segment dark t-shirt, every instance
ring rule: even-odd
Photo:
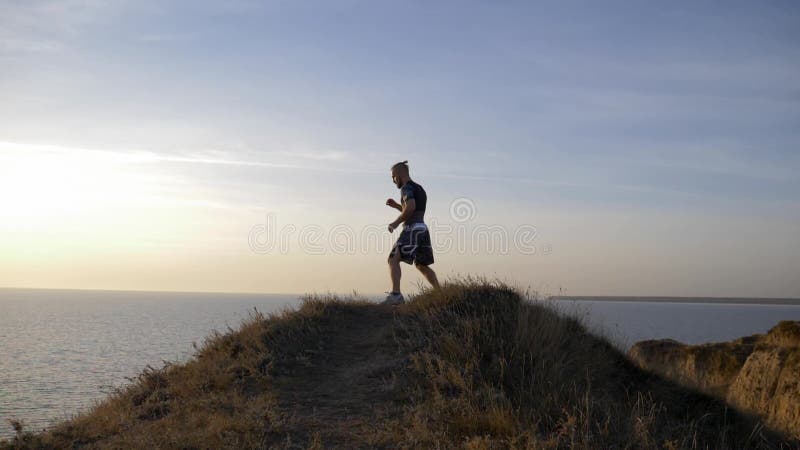
[[[409,181],[401,187],[401,204],[403,207],[408,199],[415,199],[415,210],[410,219],[406,220],[405,224],[419,223],[423,223],[427,200],[427,196],[425,191],[422,186],[409,179]]]

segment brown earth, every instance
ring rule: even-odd
[[[400,405],[395,404],[394,381],[393,371],[402,367],[407,358],[400,354],[393,336],[394,311],[391,306],[365,305],[361,308],[341,311],[341,326],[335,326],[319,348],[307,352],[287,369],[287,373],[274,379],[278,408],[286,412],[288,419],[285,430],[289,436],[302,436],[302,440],[347,448],[381,445],[374,430],[386,427],[385,421],[397,421]]]

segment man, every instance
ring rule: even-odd
[[[435,272],[429,267],[434,261],[429,232],[424,222],[424,213],[426,208],[427,198],[425,190],[418,184],[411,180],[407,160],[393,165],[391,169],[392,182],[401,190],[401,204],[391,198],[386,201],[386,205],[401,211],[396,220],[387,226],[391,233],[402,223],[403,227],[399,236],[389,255],[388,261],[392,285],[392,290],[382,304],[394,305],[404,303],[404,299],[400,291],[400,282],[401,274],[400,261],[415,265],[425,278],[434,288],[439,289],[439,284]]]

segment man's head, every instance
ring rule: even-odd
[[[397,163],[392,166],[391,171],[392,180],[397,187],[401,188],[410,178],[409,174],[408,161],[403,161]]]

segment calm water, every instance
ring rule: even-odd
[[[558,309],[567,313],[579,316],[591,328],[607,337],[621,349],[626,350],[634,343],[642,340],[651,339],[671,338],[686,343],[694,344],[707,342],[726,341],[753,334],[766,332],[781,320],[800,320],[800,305],[711,303],[645,302],[627,301],[587,301],[557,300]]]
[[[200,345],[212,330],[225,331],[229,325],[234,328],[256,307],[262,313],[276,311],[285,306],[299,303],[298,296],[227,294],[10,289],[0,289],[0,437],[9,437],[13,433],[6,418],[22,418],[31,429],[43,428],[53,419],[66,417],[104,397],[111,387],[121,385],[148,365],[160,368],[163,360],[176,361],[185,360],[193,354],[193,341]]]
[[[296,295],[266,295],[222,294],[0,289],[0,437],[9,437],[12,431],[5,418],[23,419],[32,430],[45,427],[52,421],[75,413],[102,398],[113,387],[121,385],[148,365],[160,367],[163,360],[182,361],[193,355],[192,343],[201,344],[211,330],[225,331],[228,326],[235,328],[255,307],[264,314],[300,303]],[[780,320],[800,320],[800,306],[613,301],[581,301],[559,300],[557,306],[567,313],[578,314],[593,328],[604,332],[622,349],[639,340],[668,337],[691,343],[726,340],[767,330]]]

